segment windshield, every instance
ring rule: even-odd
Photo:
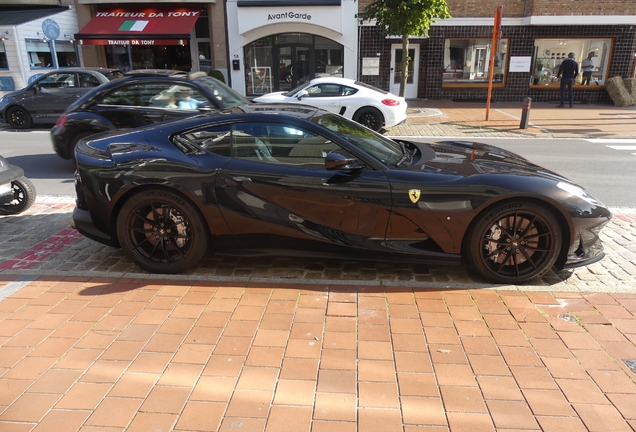
[[[250,103],[250,101],[220,81],[214,78],[205,76],[195,80],[209,89],[209,90],[214,96],[222,108],[236,107],[237,106]]]
[[[391,168],[396,168],[402,159],[404,154],[399,144],[357,123],[340,116],[332,114],[326,114],[310,119],[314,122],[332,131],[337,133],[351,144],[380,161]]]
[[[301,85],[284,93],[283,94],[283,95],[288,96],[292,96],[294,95],[304,88],[312,84],[310,83],[305,83]]]

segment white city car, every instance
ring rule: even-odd
[[[315,79],[287,92],[274,92],[255,98],[254,102],[276,103],[274,102],[297,103],[314,106],[344,116],[372,129],[377,131],[384,127],[391,127],[406,121],[407,102],[403,98],[364,83],[352,79],[333,77],[324,77]]]

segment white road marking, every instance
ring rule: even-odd
[[[606,147],[617,150],[625,150],[629,151],[636,150],[636,145],[634,146],[617,146],[607,145]]]
[[[594,143],[607,144],[636,144],[636,139],[603,139],[600,138],[596,139],[586,139],[586,141]]]

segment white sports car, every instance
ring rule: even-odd
[[[355,121],[376,131],[382,128],[398,125],[406,120],[407,103],[403,98],[364,83],[352,79],[333,77],[324,77],[315,79],[287,92],[274,92],[255,98],[254,102],[276,103],[274,102],[297,103],[314,106],[338,114]]]

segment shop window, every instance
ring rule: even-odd
[[[442,73],[443,85],[466,85],[470,86],[477,85],[487,85],[489,80],[489,70],[492,51],[492,39],[447,39],[445,42],[444,61]],[[494,56],[493,84],[503,87],[507,69],[509,40],[504,38],[497,42],[497,47]]]
[[[343,46],[331,40],[315,35],[295,33],[289,33],[265,37],[245,46],[244,54],[246,77],[246,95],[253,95],[262,94],[274,91],[288,91],[316,77],[334,76],[343,77]]]
[[[57,63],[60,68],[67,67],[73,67],[78,66],[78,58],[76,50],[75,44],[69,41],[55,41],[55,48]]]
[[[567,58],[569,53],[574,52],[576,61],[579,65],[579,74],[574,84],[604,85],[607,76],[609,61],[612,45],[612,39],[536,39],[535,44],[531,82],[531,85],[548,86],[560,86],[557,76],[560,65]],[[590,64],[591,68],[582,69],[584,60],[586,66]]]
[[[8,62],[6,53],[6,49],[4,43],[5,42],[0,41],[0,69],[8,69]]]
[[[41,68],[54,67],[52,54],[50,42],[45,42],[41,40],[26,40],[26,45],[30,67],[33,68]]]

